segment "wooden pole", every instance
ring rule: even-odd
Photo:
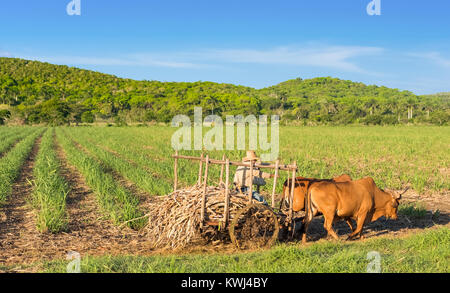
[[[205,218],[206,199],[207,186],[208,174],[209,159],[209,155],[206,155],[205,173],[204,178],[203,193],[201,205],[201,225],[203,225],[203,222]]]
[[[223,179],[224,165],[221,165],[220,176],[220,178],[219,185],[223,183]],[[222,161],[226,160],[225,159],[225,153],[222,158]]]
[[[228,224],[229,216],[229,203],[230,199],[229,186],[229,159],[226,159],[225,172],[226,172],[225,179],[225,205],[224,212],[225,226],[229,225]]]
[[[293,212],[293,200],[295,184],[296,173],[296,169],[294,169],[293,168],[292,173],[291,189],[290,191],[289,206],[290,204],[289,216],[290,220],[292,220]],[[294,162],[294,166],[296,166],[296,162]]]
[[[250,166],[250,180],[249,193],[248,197],[249,195],[249,202],[252,203],[253,184],[253,171],[254,163],[255,162],[251,161]]]
[[[200,159],[199,167],[198,178],[198,185],[200,186],[202,183],[202,175],[203,161],[204,155],[202,152]]]
[[[177,189],[177,184],[178,178],[177,179],[178,170],[177,172],[178,166],[178,159],[179,158],[175,157],[174,164],[174,191],[178,190]],[[176,157],[178,155],[178,151],[176,151],[175,153]]]
[[[256,189],[257,187],[257,193],[260,194],[260,185],[257,185]],[[259,170],[259,176],[257,177],[261,177],[262,176],[262,172],[263,171]]]
[[[197,161],[204,161],[204,157],[196,157],[190,156],[178,155],[179,160],[180,159],[187,159]],[[263,164],[254,164],[254,167],[264,169],[275,169],[275,165],[267,164],[269,165]],[[279,170],[287,171],[291,171],[293,168],[297,168],[292,165],[284,165],[280,164],[279,166]],[[243,166],[250,167],[249,163],[238,162],[230,161],[230,165],[235,166]],[[224,165],[225,161],[213,159],[210,159],[209,162],[211,164],[220,164]]]
[[[277,160],[275,166],[275,175],[273,183],[272,198],[272,208],[275,208],[275,197],[276,187],[278,175],[279,170],[278,168],[279,164],[279,160]]]

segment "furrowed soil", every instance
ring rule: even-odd
[[[67,210],[70,222],[67,231],[56,234],[45,233],[41,234],[37,231],[35,223],[35,216],[27,202],[27,198],[31,197],[32,187],[27,181],[32,179],[32,171],[35,157],[38,151],[39,140],[23,168],[19,178],[14,187],[14,191],[9,203],[5,208],[6,220],[0,224],[0,266],[10,267],[12,271],[23,271],[23,265],[46,260],[65,258],[68,252],[75,251],[82,255],[102,255],[106,254],[113,255],[119,254],[146,255],[151,251],[150,245],[143,234],[125,227],[121,230],[107,220],[102,218],[97,205],[95,195],[87,186],[82,176],[73,166],[69,165],[61,148],[57,148],[58,156],[62,164],[61,174],[69,184],[71,189],[67,199]],[[32,271],[40,269],[37,267],[33,267]]]
[[[26,236],[37,233],[34,221],[34,215],[27,202],[32,191],[32,186],[31,184],[34,161],[39,149],[39,145],[41,141],[41,136],[36,141],[29,156],[22,167],[18,178],[13,186],[13,190],[8,202],[3,208],[3,218],[0,224],[0,264],[5,264],[23,261],[27,256],[27,250],[33,248],[34,242]]]
[[[105,172],[109,173],[114,179],[118,183],[123,187],[129,192],[138,198],[140,203],[139,207],[143,208],[152,202],[154,198],[152,195],[142,190],[138,187],[132,182],[123,176],[118,172],[114,170],[108,166],[96,156],[81,144],[73,140],[72,141],[77,149],[78,149],[95,160],[101,165]]]

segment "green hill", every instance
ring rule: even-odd
[[[377,124],[391,124],[411,122],[421,122],[444,124],[449,122],[449,95],[417,96],[410,92],[342,80],[335,78],[325,77],[303,80],[299,78],[281,83],[277,85],[259,90],[248,87],[210,82],[175,82],[141,81],[121,78],[111,75],[64,66],[12,58],[0,58],[0,101],[3,105],[0,109],[8,108],[10,115],[4,109],[0,113],[0,120],[19,121],[30,124],[37,123],[61,124],[71,122],[101,120],[122,122],[170,121],[174,115],[181,114],[192,115],[194,106],[202,106],[206,114],[230,115],[243,114],[280,114],[284,120],[295,120],[302,123],[325,124],[343,124],[354,123]]]

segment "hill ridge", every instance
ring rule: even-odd
[[[168,122],[177,114],[192,115],[194,106],[201,106],[206,114],[230,115],[245,114],[279,114],[285,120],[294,120],[307,124],[343,124],[354,123],[377,124],[390,124],[416,122],[444,124],[448,122],[449,97],[445,95],[417,96],[411,92],[330,77],[320,77],[308,79],[297,78],[285,81],[269,87],[258,89],[246,86],[207,81],[185,82],[166,82],[151,80],[136,80],[90,70],[44,62],[4,57],[0,57],[0,104],[8,105],[12,117],[8,120],[19,120],[25,123],[49,123],[88,122],[92,119],[114,121],[118,123],[156,121]]]

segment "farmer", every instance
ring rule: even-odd
[[[234,184],[238,192],[246,193],[251,184],[251,180],[250,167],[243,166],[239,166],[236,171],[234,178]],[[253,171],[253,185],[260,186],[264,186],[266,183],[264,178],[273,178],[273,175],[268,173],[263,172],[254,166]],[[244,162],[260,162],[260,159],[256,155],[254,151],[250,150],[251,151],[247,151],[246,156],[241,160]],[[252,198],[264,204],[264,205],[268,205],[264,198],[256,191],[252,191]]]

